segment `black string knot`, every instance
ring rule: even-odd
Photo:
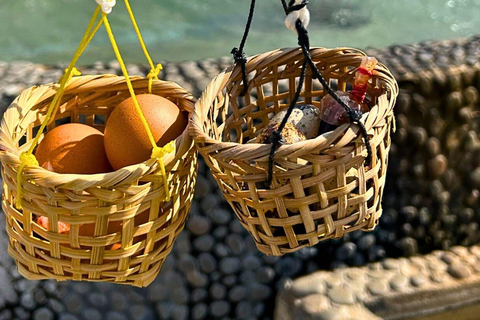
[[[360,110],[356,109],[349,108],[347,111],[348,119],[349,117],[350,122],[356,124],[360,123],[361,117],[362,119],[362,113]]]
[[[234,47],[231,52],[231,53],[233,56],[235,62],[237,63],[246,64],[247,62],[247,58],[244,52],[239,50],[237,47]]]
[[[302,9],[307,6],[308,2],[308,0],[304,0],[301,4],[295,5],[292,4],[296,1],[292,0],[291,0],[289,5],[286,10],[286,13],[287,15],[291,13],[291,12],[298,11]]]

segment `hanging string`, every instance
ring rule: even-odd
[[[37,144],[46,126],[50,123],[50,119],[54,119],[56,113],[68,83],[74,75],[78,75],[79,71],[75,67],[78,60],[100,26],[100,21],[95,27],[93,27],[98,17],[101,10],[101,6],[97,6],[88,25],[84,35],[76,51],[74,56],[65,72],[65,74],[61,77],[59,87],[53,99],[48,108],[47,113],[40,127],[27,152],[22,152],[19,157],[20,165],[17,171],[17,187],[16,202],[15,204],[17,209],[22,209],[22,198],[23,190],[22,183],[23,171],[26,166],[38,166],[39,164],[33,153],[33,151]]]
[[[274,162],[275,154],[277,150],[283,143],[283,138],[281,134],[295,106],[299,99],[302,87],[303,87],[306,74],[307,61],[304,60],[302,67],[298,85],[295,94],[287,111],[280,125],[277,130],[273,132],[272,137],[272,146],[270,151],[269,160],[267,186],[271,185],[273,177],[273,166]]]
[[[148,87],[148,92],[152,94],[152,88],[153,80],[158,80],[158,76],[161,71],[164,67],[160,63],[155,66],[153,61],[149,53],[137,23],[130,4],[129,0],[125,0],[125,4],[134,28],[141,46],[145,56],[149,64],[151,69],[147,76],[149,80]]]
[[[355,110],[349,107],[335,92],[324,78],[314,63],[310,53],[310,44],[307,30],[300,17],[295,22],[295,29],[298,35],[298,42],[304,54],[305,58],[303,66],[305,66],[307,62],[312,71],[312,77],[318,79],[329,95],[330,95],[343,107],[347,114],[349,122],[359,126],[364,140],[367,151],[366,165],[369,166],[371,164],[372,156],[372,152],[367,130],[361,120],[362,114],[360,110]],[[273,179],[273,169],[275,152],[281,144],[281,132],[283,128],[281,125],[272,137],[272,146],[269,158],[269,165],[268,170],[267,185],[270,186]],[[293,12],[303,10],[309,2],[305,0],[299,4],[295,4],[295,0],[291,0],[287,7],[285,0],[281,0],[284,9],[287,16]],[[302,72],[299,81],[302,85],[297,87],[295,97],[299,96],[302,88],[305,76],[305,70],[302,69]],[[282,123],[286,123],[297,101],[294,99],[290,105]]]
[[[164,184],[166,196],[166,202],[170,201],[170,193],[168,185],[168,178],[165,169],[163,159],[165,155],[174,151],[174,141],[172,141],[163,147],[158,147],[154,137],[150,129],[147,121],[141,109],[135,94],[126,66],[124,62],[107,17],[107,14],[103,13],[102,18],[113,49],[122,70],[129,91],[136,110],[145,129],[152,146],[152,153],[151,158],[156,159],[159,165]]]
[[[364,140],[367,151],[366,165],[368,166],[371,164],[372,156],[372,151],[368,135],[368,133],[364,124],[361,120],[362,116],[362,112],[360,110],[354,109],[347,105],[337,94],[323,77],[313,61],[310,52],[310,47],[309,43],[308,32],[299,19],[296,24],[296,28],[299,34],[299,44],[312,71],[312,77],[318,79],[329,95],[330,95],[343,107],[347,114],[350,123],[355,124],[359,126]]]
[[[252,0],[251,2],[249,15],[247,21],[243,37],[239,48],[234,47],[231,52],[236,63],[240,64],[242,72],[242,76],[244,87],[244,89],[241,95],[245,95],[247,91],[248,85],[246,66],[247,59],[244,52],[244,48],[249,32],[253,18],[255,7],[256,0]]]

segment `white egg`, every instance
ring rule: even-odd
[[[296,105],[293,109],[287,121],[287,123],[291,124],[296,127],[299,131],[303,133],[307,139],[311,139],[318,136],[319,127],[321,119],[320,118],[320,110],[316,107],[312,105]],[[287,110],[283,110],[271,119],[271,123],[281,123],[287,112]]]

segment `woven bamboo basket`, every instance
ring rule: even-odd
[[[175,141],[175,152],[164,157],[171,195],[170,201],[165,203],[165,187],[162,179],[156,173],[160,170],[157,162],[151,159],[143,163],[126,167],[111,173],[90,175],[58,174],[39,167],[25,167],[22,200],[23,211],[15,208],[17,170],[20,164],[19,155],[28,148],[58,88],[57,83],[26,89],[5,112],[0,129],[0,140],[3,186],[4,193],[2,206],[6,216],[6,227],[9,238],[8,252],[17,262],[19,273],[29,279],[36,280],[43,279],[101,281],[146,286],[154,280],[184,225],[191,205],[196,180],[197,154],[193,146],[193,141],[186,130]],[[130,96],[124,77],[112,75],[75,77],[69,82],[54,121],[49,125],[48,130],[66,122],[81,122],[103,131],[108,116],[119,103]],[[185,111],[193,113],[194,99],[191,94],[175,83],[155,80],[152,89],[152,93],[168,98]],[[137,94],[148,92],[148,78],[132,77],[132,83]],[[91,236],[79,235],[80,225],[91,224],[95,233]],[[50,232],[35,222],[39,214],[49,218]],[[70,233],[58,233],[57,221],[70,223]],[[142,213],[148,216],[147,220],[137,224],[135,220]],[[108,230],[112,223],[121,226],[115,233]]]
[[[367,153],[358,125],[343,124],[333,132],[324,134],[314,139],[281,146],[276,153],[273,181],[271,188],[266,188],[268,161],[271,145],[246,142],[253,138],[266,126],[274,115],[287,108],[294,96],[304,57],[300,48],[281,49],[251,57],[246,64],[249,81],[246,95],[242,96],[244,89],[240,67],[233,66],[219,74],[209,85],[196,105],[189,129],[200,152],[203,156],[224,195],[242,224],[252,235],[259,250],[268,255],[283,255],[326,239],[342,237],[346,233],[356,230],[371,230],[375,227],[382,212],[381,200],[385,182],[390,144],[390,133],[394,119],[393,110],[398,90],[396,81],[384,65],[379,64],[367,92],[374,106],[363,117],[373,151],[373,166],[364,166]],[[339,90],[347,90],[351,85],[364,53],[355,49],[339,48],[331,50],[323,48],[313,48],[311,52],[313,60],[328,82]],[[299,103],[320,106],[320,100],[326,93],[308,71]]]

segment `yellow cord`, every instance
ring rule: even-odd
[[[23,189],[21,183],[22,185],[22,176],[23,170],[25,166],[37,166],[39,165],[37,160],[34,155],[27,152],[22,152],[20,156],[20,161],[21,163],[19,168],[17,172],[17,186],[16,205],[17,209],[22,209],[22,203],[21,205],[22,199]]]
[[[131,20],[141,46],[145,56],[149,64],[151,69],[147,77],[149,79],[148,90],[149,93],[152,93],[152,89],[153,79],[158,80],[158,76],[163,67],[160,63],[155,66],[151,57],[148,51],[144,41],[132,10],[129,0],[125,0],[125,4]]]
[[[155,68],[151,70],[147,76],[148,80],[149,78],[148,87],[148,92],[151,93],[152,93],[152,89],[153,81],[154,79],[158,80],[158,76],[160,72],[163,68],[162,64],[159,63]]]
[[[109,38],[112,46],[125,78],[125,80],[133,102],[141,121],[146,131],[150,141],[152,145],[152,158],[156,158],[160,167],[163,180],[165,184],[166,200],[169,201],[170,199],[170,194],[167,182],[167,177],[164,165],[163,158],[166,154],[174,151],[174,146],[173,141],[163,147],[158,147],[144,115],[141,109],[137,99],[130,79],[124,62],[117,44],[111,27],[107,18],[107,14],[103,13],[102,18]]]
[[[61,99],[65,90],[67,84],[74,75],[78,75],[79,71],[74,67],[83,52],[100,26],[98,23],[92,33],[92,28],[102,8],[98,5],[88,25],[85,33],[76,52],[65,73],[60,80],[60,85],[49,107],[44,120],[30,147],[27,152],[23,152],[20,156],[20,165],[17,172],[17,188],[16,205],[17,209],[22,209],[21,200],[23,191],[22,186],[22,177],[23,171],[26,166],[37,166],[39,165],[37,160],[33,154],[33,151],[39,140],[46,126],[58,108],[57,105]]]

